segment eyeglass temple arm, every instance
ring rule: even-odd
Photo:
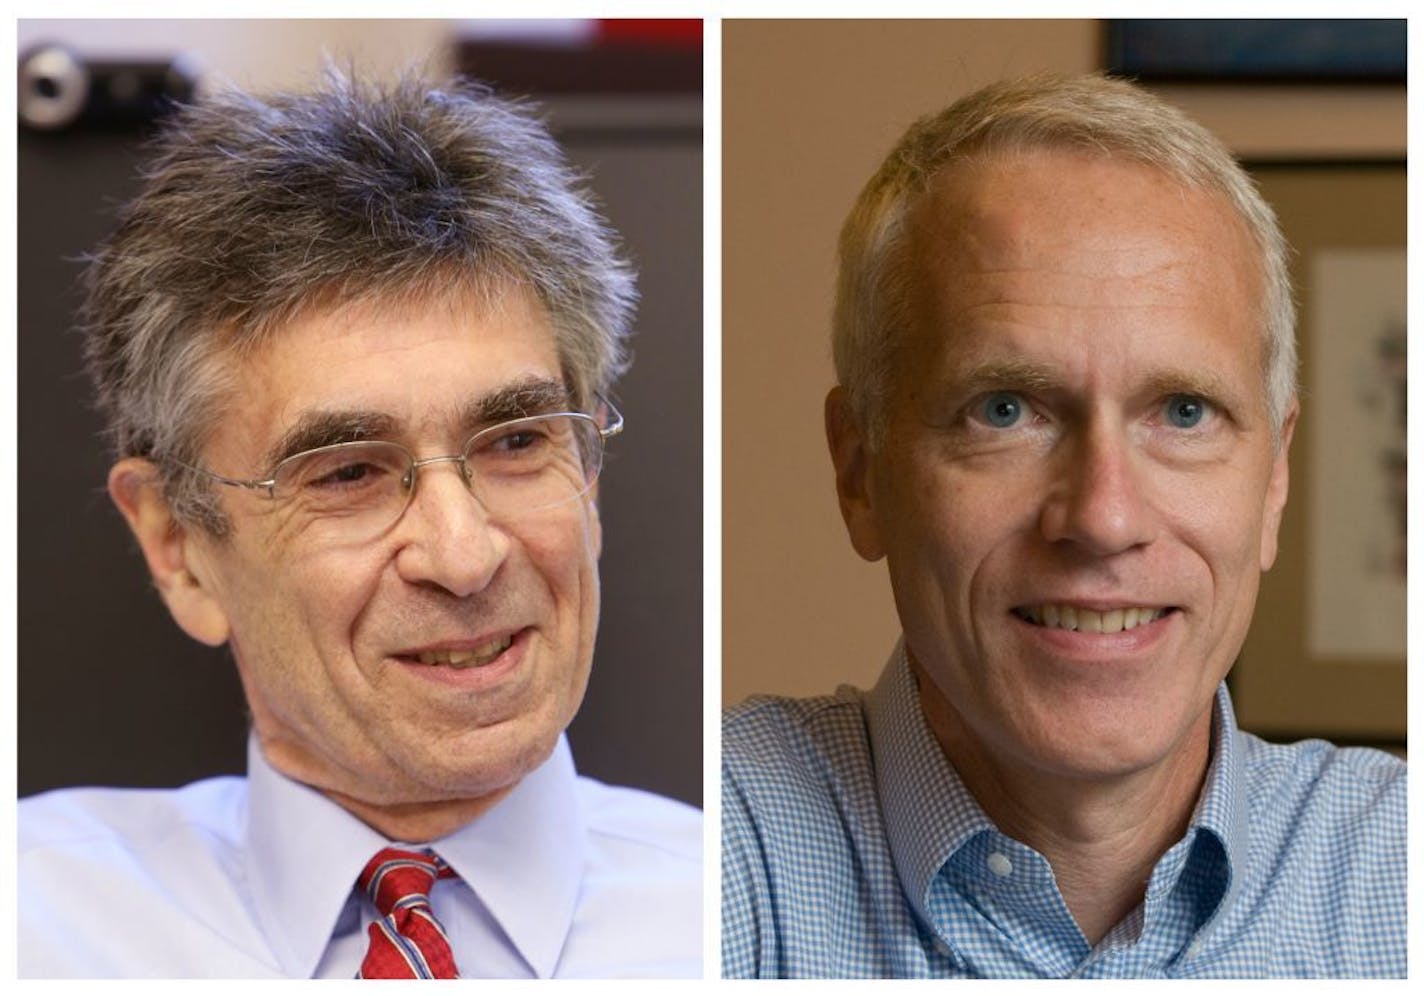
[[[606,439],[621,433],[624,427],[624,418],[621,412],[607,399],[599,396],[597,400],[604,411],[607,424],[599,427],[599,431],[602,437]]]
[[[268,497],[272,497],[275,487],[276,479],[256,480],[247,480],[230,478],[207,469],[174,459],[173,463],[223,484],[251,490],[267,491]]]

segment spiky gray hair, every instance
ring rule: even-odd
[[[518,286],[531,290],[549,314],[569,393],[585,411],[623,370],[636,295],[634,277],[610,228],[545,127],[528,105],[494,96],[482,85],[458,79],[435,87],[413,73],[379,84],[329,66],[320,85],[309,91],[255,95],[227,89],[174,112],[153,142],[139,194],[120,211],[116,232],[90,257],[83,314],[88,368],[118,456],[145,456],[161,466],[174,513],[221,533],[225,525],[207,482],[181,467],[199,462],[202,445],[228,405],[235,362],[309,308],[359,302],[390,304]]]

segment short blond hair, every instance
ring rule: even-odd
[[[1088,149],[1131,160],[1162,170],[1185,185],[1221,194],[1245,224],[1259,252],[1263,279],[1261,321],[1265,352],[1267,406],[1277,440],[1296,390],[1295,308],[1288,269],[1289,250],[1274,214],[1247,173],[1217,138],[1176,108],[1127,81],[1096,76],[1039,75],[990,85],[955,102],[943,111],[920,118],[906,132],[862,190],[840,233],[837,290],[833,321],[833,353],[838,379],[848,391],[852,413],[874,447],[883,436],[886,398],[893,369],[897,329],[905,328],[910,265],[901,262],[908,211],[938,172],[972,155],[1040,148]]]

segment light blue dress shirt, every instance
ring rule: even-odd
[[[68,789],[35,796],[19,802],[19,972],[22,977],[353,977],[364,955],[374,909],[353,890],[357,874],[375,852],[390,842],[321,794],[272,770],[254,741],[248,745],[249,777],[212,778],[176,790]],[[464,977],[673,977],[701,975],[701,812],[678,802],[578,777],[563,737],[550,758],[475,822],[430,844],[461,876],[437,881],[430,896]]]
[[[1142,904],[1091,947],[1065,905],[1046,858],[999,832],[963,786],[924,720],[902,643],[871,693],[843,687],[836,695],[811,699],[755,698],[727,712],[723,733],[723,975],[730,977],[1083,977],[1087,978],[1404,977],[1406,969],[1406,765],[1382,751],[1336,748],[1319,740],[1274,746],[1238,730],[1225,686],[1216,695],[1211,766],[1187,833],[1155,864]]]

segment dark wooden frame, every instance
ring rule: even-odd
[[[1406,77],[1406,24],[1405,20],[1323,19],[1117,19],[1104,22],[1105,64],[1108,72],[1150,82],[1239,83],[1312,83],[1333,82],[1402,84]]]

